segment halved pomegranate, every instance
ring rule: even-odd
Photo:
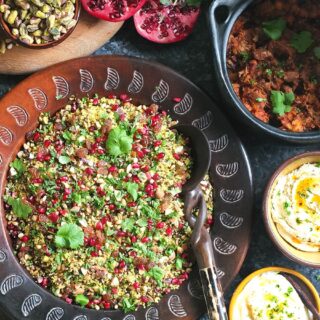
[[[100,19],[115,22],[122,21],[126,20],[132,16],[145,4],[146,0],[81,0],[83,8],[91,15]]]
[[[158,0],[149,0],[134,16],[135,27],[138,33],[143,37],[151,41],[159,43],[171,43],[180,41],[186,38],[192,31],[200,13],[200,8],[196,6],[184,5],[180,4],[176,5],[172,4],[164,5]]]

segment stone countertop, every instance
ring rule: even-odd
[[[289,260],[278,251],[269,238],[265,230],[262,217],[262,195],[267,181],[273,172],[285,159],[308,150],[317,150],[317,145],[295,145],[278,141],[266,136],[259,137],[237,122],[231,119],[231,123],[243,142],[251,163],[254,182],[255,201],[254,208],[254,219],[252,240],[247,257],[241,270],[232,285],[226,293],[226,297],[228,301],[237,284],[250,273],[260,268],[268,266],[282,266],[295,269],[307,276],[320,292],[320,270],[304,267]],[[127,22],[116,36],[94,54],[113,54],[134,56],[162,63],[176,70],[207,91],[218,103],[221,110],[225,113],[223,101],[219,96],[213,77],[212,51],[211,49],[209,29],[205,14],[202,15],[193,35],[183,42],[169,45],[157,45],[143,39],[135,32],[132,21]],[[0,75],[0,92],[1,96],[16,84],[26,77],[24,76],[10,76]]]

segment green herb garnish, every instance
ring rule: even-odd
[[[256,101],[260,103],[263,102],[267,102],[267,99],[259,97],[255,99],[257,100]]]
[[[272,90],[270,98],[273,109],[273,113],[278,114],[281,116],[290,111],[291,110],[291,106],[295,99],[295,96],[293,92],[285,93],[281,91],[276,91]]]
[[[135,309],[135,305],[132,299],[127,298],[123,298],[122,303],[122,305],[124,312],[128,312],[136,310]]]
[[[299,33],[295,33],[292,38],[290,43],[293,48],[295,48],[298,53],[304,53],[310,48],[314,41],[311,32],[307,31],[302,31]]]
[[[24,173],[26,169],[24,165],[22,160],[18,159],[15,159],[10,165],[11,167],[15,169],[19,177],[20,176]]]
[[[247,51],[244,51],[240,52],[241,59],[245,62],[248,62],[249,61],[251,57],[250,53],[246,52]]]
[[[110,131],[107,142],[106,141],[106,146],[108,150],[111,155],[116,157],[123,154],[127,154],[131,151],[132,147],[133,140],[132,136],[128,134],[126,130],[119,127],[116,127]]]
[[[68,156],[66,156],[60,155],[58,159],[59,163],[64,165],[69,163],[71,160]]]
[[[26,219],[32,211],[32,208],[28,205],[24,203],[21,199],[9,197],[7,200],[7,203],[11,206],[12,206],[13,213],[18,217],[24,219]]]
[[[314,54],[316,58],[320,60],[320,47],[315,47],[314,50]]]
[[[286,20],[280,18],[275,20],[267,21],[262,23],[263,29],[263,30],[267,36],[268,36],[273,40],[278,40],[281,38],[282,34],[286,27]]]
[[[89,302],[89,299],[85,296],[82,294],[78,294],[75,298],[76,303],[82,306],[82,307],[86,306]]]
[[[164,276],[163,270],[159,267],[155,266],[156,267],[151,268],[148,273],[150,277],[151,277],[155,280],[156,280],[159,286],[163,285],[162,284],[162,280]]]
[[[130,233],[133,229],[135,223],[135,219],[131,218],[126,218],[126,219],[122,221],[121,226],[124,231],[129,231]]]
[[[134,183],[128,182],[126,185],[127,192],[130,194],[134,201],[136,201],[138,197],[138,191],[139,185],[136,183]]]
[[[76,249],[84,244],[84,234],[81,228],[75,224],[69,223],[71,224],[65,224],[60,227],[55,237],[55,243],[57,247],[62,248]]]

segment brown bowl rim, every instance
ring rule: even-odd
[[[57,40],[54,40],[47,43],[41,44],[27,44],[22,41],[17,37],[12,34],[8,25],[4,19],[2,14],[0,14],[0,24],[2,29],[6,35],[16,43],[26,48],[33,49],[44,49],[53,47],[59,44],[68,38],[72,33],[75,29],[79,21],[80,14],[81,10],[81,7],[80,0],[75,0],[75,9],[74,18],[76,22],[75,26],[70,29],[62,36]],[[3,3],[3,1],[0,2]]]
[[[269,205],[267,205],[270,192],[272,186],[276,179],[287,166],[296,161],[310,156],[316,156],[320,157],[320,151],[307,151],[309,152],[304,152],[294,156],[286,160],[277,168],[268,181],[264,191],[262,207],[264,224],[268,234],[270,238],[275,245],[285,256],[291,260],[303,265],[313,268],[320,269],[320,264],[316,264],[312,263],[300,258],[296,255],[290,253],[282,247],[274,235],[270,225],[268,217],[269,213],[267,209]],[[320,251],[319,254],[320,256]]]

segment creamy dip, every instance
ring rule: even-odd
[[[288,281],[286,278],[276,272],[266,272],[253,278],[244,288],[239,295],[236,301],[233,313],[233,319],[238,320],[290,320],[309,320],[313,319],[311,313],[307,310],[296,291]]]
[[[315,252],[320,251],[320,163],[308,163],[289,173],[280,177],[277,182],[274,188],[271,200],[271,211],[273,219],[281,236],[295,247],[303,251],[311,251]]]

